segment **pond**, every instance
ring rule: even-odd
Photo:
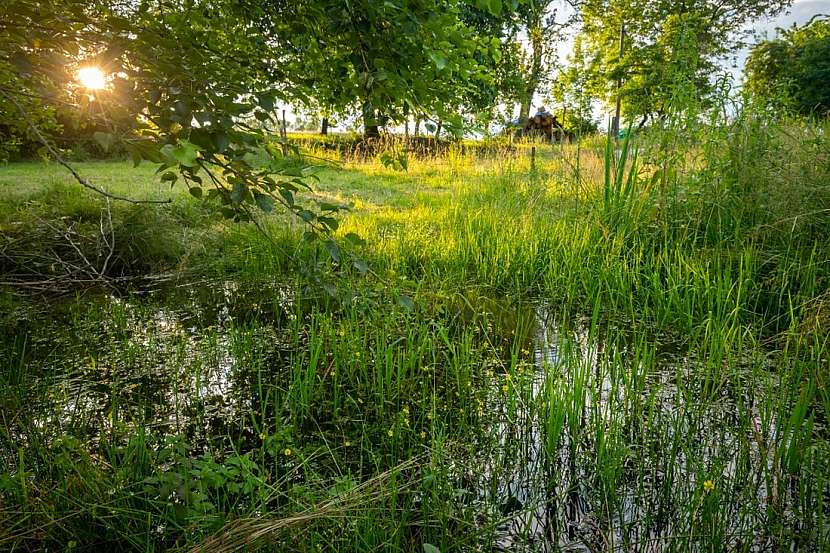
[[[476,533],[468,547],[510,551],[654,551],[686,549],[707,532],[721,531],[720,541],[732,549],[775,550],[777,537],[768,529],[771,516],[783,517],[783,524],[799,525],[799,481],[782,470],[779,443],[784,439],[772,400],[778,385],[769,355],[756,349],[720,359],[711,352],[689,352],[680,339],[658,335],[633,323],[598,324],[594,318],[565,318],[545,302],[522,304],[468,294],[436,301],[437,322],[407,321],[427,333],[428,341],[412,338],[419,330],[387,326],[375,335],[366,330],[351,343],[343,330],[370,324],[371,315],[321,314],[298,300],[294,287],[274,282],[249,284],[222,281],[117,297],[101,293],[59,302],[15,318],[6,363],[11,384],[3,398],[6,433],[2,438],[3,459],[13,472],[22,450],[36,442],[47,449],[69,435],[94,453],[128,443],[137,433],[184,440],[190,456],[240,454],[262,448],[274,436],[280,436],[278,451],[326,446],[329,454],[307,456],[316,474],[341,478],[345,470],[359,480],[411,456],[432,452],[432,473],[440,472],[452,488],[452,502]],[[421,350],[424,344],[443,353],[432,356]],[[348,345],[349,358],[339,352],[343,342]],[[295,481],[308,481],[309,467]]]

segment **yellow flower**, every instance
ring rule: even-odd
[[[285,448],[283,452],[283,453],[286,457],[290,457],[292,454],[292,450],[289,448]]]
[[[508,393],[509,388],[507,384],[504,384],[502,387],[502,391],[506,393],[507,391]]]
[[[345,447],[349,447],[353,444],[349,441],[347,439],[344,443]]]
[[[713,481],[711,480],[705,480],[703,484],[703,487],[704,491],[708,492],[714,489],[715,485]]]
[[[394,433],[392,429],[389,429],[387,433],[389,437],[393,437],[394,435]]]
[[[421,431],[420,433],[420,437],[423,441],[426,437],[426,433],[425,431]]]

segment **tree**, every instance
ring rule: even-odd
[[[791,4],[790,0],[617,0],[585,0],[582,7],[583,35],[592,59],[592,91],[609,105],[621,98],[624,116],[630,121],[639,120],[641,125],[653,118],[665,115],[678,94],[705,100],[711,90],[712,76],[716,71],[716,60],[738,46],[746,36],[747,23],[761,17],[778,14]],[[620,30],[624,28],[624,52],[620,54]]]
[[[528,117],[533,99],[538,90],[548,81],[552,69],[557,43],[562,39],[564,31],[575,21],[576,11],[572,15],[562,17],[557,8],[567,6],[576,10],[579,3],[575,0],[569,0],[561,6],[554,6],[559,3],[554,0],[529,1],[519,7],[514,22],[513,47],[506,49],[508,63],[518,69],[522,76],[522,85],[519,91],[519,123],[524,124]],[[519,34],[524,35],[524,42],[520,45]]]
[[[366,137],[379,136],[379,126],[387,121],[402,122],[409,113],[435,114],[452,127],[460,127],[461,121],[454,109],[477,83],[493,80],[484,59],[498,55],[499,42],[479,35],[461,19],[460,14],[474,4],[453,0],[392,0],[384,2],[361,0],[346,3],[336,0],[299,1],[286,4],[275,3],[246,7],[247,17],[256,21],[263,34],[269,36],[288,36],[297,51],[302,52],[303,66],[296,69],[310,90],[310,96],[326,110],[339,111],[357,110],[363,119]],[[501,2],[487,2],[488,10],[501,12]],[[301,26],[290,26],[290,20],[303,13]]]
[[[576,134],[589,134],[597,131],[597,125],[593,118],[593,99],[589,89],[590,67],[583,45],[581,36],[577,36],[566,64],[559,72],[550,89],[550,97],[552,104],[561,106],[561,122],[566,132]]]
[[[752,49],[745,66],[745,90],[752,96],[803,115],[830,115],[830,19],[815,18],[802,27],[795,26],[782,32],[780,38],[761,42]]]
[[[80,184],[112,198],[135,201],[110,194],[73,171],[55,144],[57,105],[77,109],[87,93],[76,84],[75,71],[84,65],[99,67],[107,76],[110,98],[129,108],[132,120],[128,129],[120,128],[103,112],[96,137],[104,148],[120,142],[136,163],[146,160],[158,165],[163,182],[184,183],[194,196],[212,198],[220,202],[225,217],[251,221],[254,208],[268,212],[279,206],[307,224],[307,237],[322,239],[334,259],[341,260],[338,245],[331,239],[338,205],[301,199],[297,193],[306,187],[311,168],[286,144],[281,144],[273,137],[275,102],[310,104],[310,94],[322,91],[344,105],[353,100],[362,103],[368,129],[375,125],[380,113],[390,117],[405,104],[440,113],[444,102],[454,101],[468,80],[482,76],[474,54],[492,51],[494,44],[481,45],[457,17],[457,3],[449,0],[391,0],[382,4],[366,0],[347,4],[333,0],[286,2],[262,2],[243,0],[144,0],[135,3],[116,0],[6,0],[0,7],[0,129],[10,129],[40,142],[50,155],[71,170]],[[329,81],[330,87],[316,86],[314,80]]]

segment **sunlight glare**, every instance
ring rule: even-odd
[[[77,77],[78,81],[86,88],[92,90],[96,90],[104,88],[106,83],[104,74],[98,67],[85,67],[78,70]]]

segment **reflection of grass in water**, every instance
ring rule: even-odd
[[[395,290],[350,275],[337,282],[357,299],[345,304],[304,290],[286,251],[302,262],[316,255],[292,227],[266,221],[277,247],[248,226],[218,223],[211,207],[185,197],[186,190],[156,190],[150,169],[117,163],[79,164],[82,172],[122,194],[174,197],[172,208],[114,206],[120,274],[188,270],[185,278],[154,295],[94,300],[91,292],[57,301],[2,295],[2,452],[0,544],[28,548],[94,544],[145,550],[191,546],[214,534],[211,550],[229,549],[262,528],[276,550],[417,550],[425,542],[450,550],[545,539],[604,549],[654,546],[673,550],[769,547],[824,548],[827,540],[827,302],[826,181],[813,143],[827,138],[808,129],[788,129],[786,137],[741,122],[732,129],[752,144],[735,151],[716,130],[685,164],[681,155],[661,166],[659,151],[643,138],[640,179],[612,171],[605,182],[603,146],[540,150],[532,176],[526,154],[484,160],[456,151],[442,160],[411,160],[407,174],[392,172],[376,161],[323,172],[318,196],[354,205],[340,232],[357,232],[370,241],[361,253]],[[45,271],[59,241],[44,223],[69,215],[79,234],[96,232],[102,206],[49,165],[25,164],[0,168],[4,274],[24,275],[23,258]],[[528,304],[539,299],[557,321],[549,353]],[[394,303],[399,289],[416,299],[414,312]],[[673,343],[670,356],[658,341]]]

